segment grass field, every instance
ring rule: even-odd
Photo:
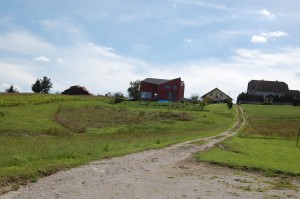
[[[238,134],[232,138],[228,139],[221,143],[221,147],[216,147],[212,150],[206,153],[197,154],[197,157],[202,161],[206,161],[229,166],[236,168],[259,170],[265,171],[267,173],[272,174],[281,173],[295,175],[300,175],[300,145],[296,146],[297,135],[300,127],[300,107],[286,106],[274,106],[252,105],[242,105],[247,118],[247,123],[243,129]]]
[[[154,148],[160,148],[176,143],[217,134],[222,132],[231,127],[235,122],[235,109],[228,110],[225,104],[207,106],[204,111],[196,111],[198,107],[192,105],[132,102],[123,102],[119,104],[113,104],[111,98],[99,97],[77,97],[50,95],[1,95],[0,97],[0,191],[4,192],[6,187],[10,187],[31,181],[36,181],[39,177],[51,174],[61,170],[77,166],[92,161]]]

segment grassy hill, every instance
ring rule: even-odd
[[[231,127],[235,122],[235,109],[228,110],[225,104],[207,106],[202,112],[198,105],[170,103],[123,102],[115,105],[112,98],[91,96],[87,97],[55,95],[29,94],[0,94],[0,191],[4,192],[23,183],[36,180],[42,176],[49,175],[58,171],[84,164],[90,161],[116,156],[154,148],[161,148],[176,143],[217,134],[222,132]]]
[[[247,123],[243,129],[235,136],[222,142],[220,147],[216,147],[212,150],[206,153],[202,153],[197,156],[201,161],[206,161],[229,166],[236,168],[250,169],[257,170],[261,170],[271,174],[282,173],[294,175],[300,175],[300,144],[296,147],[296,141],[300,125],[300,107],[286,106],[274,106],[252,105],[241,105],[247,118]]]

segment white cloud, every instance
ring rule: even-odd
[[[262,35],[268,38],[275,37],[279,37],[288,36],[288,33],[286,33],[281,31],[278,31],[274,32],[262,33]]]
[[[58,57],[57,59],[56,57],[56,62],[59,64],[63,64],[64,62],[64,60],[62,58]]]
[[[256,43],[266,43],[267,42],[267,38],[261,35],[253,35],[251,39],[251,42]]]
[[[175,63],[171,66],[162,65],[151,69],[148,73],[151,77],[166,78],[173,78],[181,76],[183,81],[186,83],[186,90],[185,94],[188,98],[191,94],[196,93],[202,95],[216,87],[217,87],[226,93],[231,95],[235,100],[239,93],[246,91],[248,82],[253,79],[258,79],[285,81],[292,89],[300,89],[300,80],[295,74],[299,71],[298,67],[300,63],[298,56],[300,53],[300,48],[290,48],[286,49],[283,49],[279,52],[267,52],[256,50],[242,49],[236,50],[231,58],[227,61],[221,60],[205,60],[179,63]]]
[[[186,84],[186,97],[188,97],[193,93],[198,93],[202,95],[214,88],[217,87],[229,94],[234,98],[241,92],[246,91],[247,83],[252,79],[256,79],[277,80],[284,81],[289,84],[291,88],[296,89],[300,82],[299,78],[295,74],[299,73],[300,59],[299,61],[300,48],[288,48],[278,52],[265,52],[257,50],[240,49],[235,51],[233,55],[225,60],[207,60],[184,62],[175,62],[165,65],[160,65],[156,63],[147,63],[141,60],[119,55],[113,48],[93,43],[84,42],[80,41],[67,47],[58,46],[54,46],[31,35],[26,34],[18,36],[36,44],[40,43],[51,47],[45,48],[43,54],[53,58],[53,61],[46,57],[50,62],[47,63],[51,67],[41,68],[40,64],[33,60],[19,62],[15,64],[14,60],[9,63],[4,63],[0,62],[0,84],[9,84],[20,85],[20,91],[30,91],[31,84],[37,79],[45,75],[50,78],[54,86],[51,92],[62,91],[73,85],[80,85],[84,86],[94,94],[104,94],[108,92],[122,91],[125,95],[130,81],[149,77],[158,78],[172,78],[181,77]],[[265,38],[284,36],[284,32],[277,31],[266,33],[259,35]],[[36,53],[35,48],[31,48],[32,52],[22,52],[31,54]]]
[[[251,42],[256,43],[265,43],[269,40],[268,39],[272,38],[281,37],[287,36],[290,34],[280,31],[275,31],[277,32],[272,32],[262,33],[259,35],[253,35],[251,39]]]
[[[49,32],[53,36],[58,38],[58,39],[63,37],[67,39],[65,40],[73,40],[71,39],[78,40],[84,40],[85,37],[84,32],[84,31],[74,24],[70,19],[66,18],[59,18],[57,19],[40,20],[39,23],[39,24]]]
[[[219,10],[229,10],[229,9],[226,5],[222,4],[216,4],[212,3],[204,2],[197,0],[174,0],[175,5],[176,4],[180,4],[194,6],[198,6],[208,8]]]
[[[267,10],[265,9],[263,9],[257,12],[257,13],[261,15],[270,19],[275,19],[276,17],[276,16]]]
[[[183,40],[185,41],[184,42],[188,43],[192,43],[193,41],[193,39],[187,38]]]
[[[17,87],[19,91],[24,92],[30,92],[30,87],[33,82],[35,78],[31,75],[32,70],[22,65],[12,64],[10,63],[0,62],[0,80],[1,80],[0,84],[1,84],[0,88],[0,92],[4,91],[7,86],[12,84]]]
[[[36,61],[41,62],[50,62],[50,59],[46,57],[42,56],[37,57],[33,59]]]
[[[54,50],[52,45],[48,43],[43,41],[39,38],[27,32],[21,31],[13,31],[15,32],[11,32],[4,34],[0,35],[0,50],[4,50],[13,53],[19,53],[27,55],[34,55],[47,51],[52,51]]]

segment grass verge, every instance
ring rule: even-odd
[[[299,125],[300,113],[299,107],[283,106],[268,106],[244,105],[243,106],[247,114],[247,123],[243,129],[235,136],[222,142],[219,147],[215,147],[211,151],[199,153],[197,156],[199,160],[228,166],[236,168],[265,171],[267,175],[274,174],[300,175],[300,147],[296,145],[296,139],[298,128],[296,128],[297,124]],[[272,123],[276,128],[269,124]]]

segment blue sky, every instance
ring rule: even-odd
[[[11,84],[15,85],[20,92],[31,92],[31,86],[37,78],[48,77],[52,80],[53,84],[52,92],[62,91],[73,85],[79,85],[84,86],[94,94],[102,94],[121,91],[125,94],[131,80],[148,78],[146,77],[169,79],[180,77],[186,82],[186,97],[195,94],[202,95],[217,87],[234,98],[240,93],[246,90],[248,82],[253,79],[257,79],[285,81],[291,89],[300,89],[300,1],[296,0],[165,0],[87,0],[83,1],[65,0],[1,0],[0,15],[0,93]]]

